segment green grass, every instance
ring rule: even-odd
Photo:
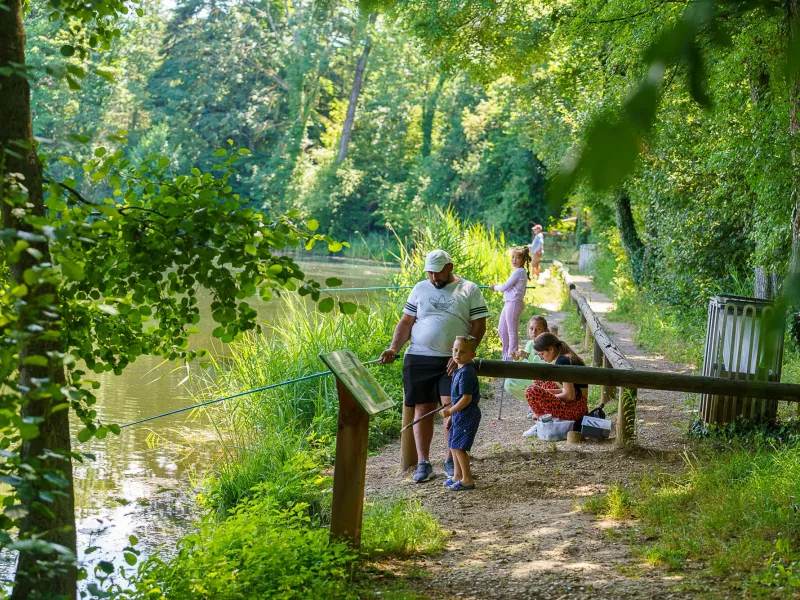
[[[435,518],[423,509],[419,501],[394,498],[377,501],[370,501],[365,504],[362,538],[362,552],[372,558],[387,555],[403,557],[413,555],[435,553],[445,548],[445,538]]]
[[[631,507],[633,499],[630,491],[618,483],[612,486],[606,494],[594,496],[584,502],[580,507],[581,509],[603,517],[621,520],[627,519],[632,516]]]
[[[592,498],[583,505],[584,509],[610,518],[625,519],[634,515],[638,520],[639,539],[654,538],[653,542],[639,544],[635,552],[646,561],[675,570],[683,569],[687,560],[702,564],[703,575],[724,578],[735,587],[746,589],[753,596],[772,595],[778,587],[795,587],[800,585],[800,516],[797,502],[800,497],[800,447],[795,443],[777,445],[756,436],[733,444],[723,451],[709,444],[703,446],[697,455],[687,458],[686,470],[679,476],[653,475],[644,478],[639,486],[631,488],[613,487],[605,496]]]

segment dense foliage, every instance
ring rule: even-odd
[[[234,191],[247,196],[255,208],[273,215],[293,207],[319,220],[325,233],[353,236],[353,232],[385,234],[388,222],[404,237],[427,205],[455,206],[461,214],[498,226],[522,242],[529,237],[530,220],[546,221],[551,213],[543,203],[545,170],[534,149],[532,136],[510,89],[473,83],[468,75],[445,76],[435,60],[426,58],[413,38],[385,17],[372,23],[347,2],[302,2],[218,3],[195,0],[180,1],[171,10],[150,0],[142,5],[144,17],[120,21],[121,38],[109,53],[68,59],[71,66],[86,71],[96,68],[114,77],[113,83],[96,78],[85,81],[80,100],[46,76],[34,91],[35,132],[43,138],[63,140],[72,134],[96,137],[125,128],[134,158],[156,152],[169,156],[173,170],[208,169],[214,162],[205,149],[224,145],[227,139],[251,151],[231,182]],[[340,164],[337,155],[357,58],[368,38],[372,45],[347,158]],[[34,9],[29,16],[29,62],[42,65],[59,50],[46,12]]]
[[[695,306],[720,289],[748,276],[756,265],[787,274],[791,252],[794,201],[792,172],[796,150],[797,109],[790,36],[794,9],[766,3],[700,2],[696,3],[604,2],[573,2],[554,4],[506,2],[465,2],[446,4],[431,0],[427,2],[384,2],[434,55],[458,72],[466,72],[495,86],[504,80],[533,139],[531,146],[549,170],[559,169],[574,178],[569,203],[591,209],[595,234],[611,229],[619,231],[637,283],[655,300],[672,305]]]

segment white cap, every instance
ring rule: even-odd
[[[435,272],[437,273],[443,270],[447,264],[452,264],[452,258],[448,253],[441,249],[437,249],[430,252],[426,255],[424,270],[426,272]]]

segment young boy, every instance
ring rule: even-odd
[[[452,416],[448,444],[454,459],[454,474],[452,478],[445,481],[445,486],[452,491],[475,490],[475,484],[471,473],[468,452],[472,447],[481,417],[481,412],[478,406],[480,397],[478,377],[471,362],[476,356],[475,350],[478,342],[474,336],[457,336],[453,346],[452,355],[459,368],[452,375],[451,394],[451,406],[442,411],[442,417]]]

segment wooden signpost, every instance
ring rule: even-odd
[[[350,350],[342,350],[320,356],[321,360],[326,364],[336,377],[339,407],[335,457],[331,522],[330,530],[332,536],[347,539],[355,548],[360,545],[366,466],[369,417],[394,406],[393,402],[357,357]]]

